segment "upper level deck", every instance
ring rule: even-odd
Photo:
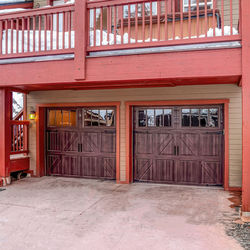
[[[241,71],[241,0],[161,0],[157,1],[147,0],[105,0],[86,1],[76,0],[76,3],[30,10],[20,11],[13,13],[0,13],[0,85],[20,88],[26,90],[72,88],[95,88],[112,86],[113,87],[141,85],[166,85],[173,86],[181,84],[236,83],[240,81]]]

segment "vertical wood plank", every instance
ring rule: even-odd
[[[5,22],[5,54],[8,54],[8,38],[9,38],[8,34],[8,30],[7,26],[8,28],[8,23],[6,19]]]
[[[116,14],[117,10],[117,6],[115,4],[114,9],[114,45],[116,45],[116,40],[117,26],[116,28],[117,24],[117,19],[116,21],[117,17],[117,12]]]
[[[188,0],[188,37],[191,38],[191,0]]]
[[[173,40],[175,40],[175,0],[173,0],[172,13],[172,30]]]
[[[13,41],[14,43],[13,34],[14,34],[13,29],[13,19],[11,19],[11,28],[10,26],[11,31],[11,35],[10,46],[10,51],[12,55],[13,53]]]
[[[42,38],[41,33],[41,15],[39,15],[38,18],[38,30],[39,28],[38,34],[38,38],[39,48],[39,52],[41,52],[42,39],[40,38]]]
[[[103,8],[101,8],[100,19],[100,46],[102,46],[103,38]]]
[[[168,29],[167,28],[168,22],[167,18],[168,20],[168,13],[167,9],[168,7],[168,0],[166,0],[164,1],[165,5],[165,19],[164,17],[165,20],[164,25],[165,41],[169,40],[168,39]]]
[[[65,12],[60,13],[62,14],[63,21],[62,28],[62,49],[65,49]]]
[[[2,48],[3,34],[3,23],[4,22],[0,21],[0,55],[4,53],[2,53]]]
[[[75,57],[74,61],[75,67],[75,79],[77,80],[81,80],[85,79],[86,75],[86,51],[87,43],[88,39],[89,27],[87,27],[87,20],[86,22],[87,14],[87,1],[85,0],[76,0],[75,5],[74,21],[75,33]]]
[[[28,17],[27,20],[27,33],[28,31],[27,38],[27,52],[30,52],[30,17]]]
[[[94,25],[93,30],[94,34],[93,35],[93,45],[95,48],[96,44],[96,8],[94,8],[94,18],[93,27]]]
[[[130,10],[131,6],[132,5],[128,4],[128,45],[130,43],[131,31],[131,22],[130,20],[131,16],[131,12],[130,14],[131,10],[131,8]]]
[[[24,53],[24,17],[22,17],[21,21],[22,19],[22,53]]]
[[[145,4],[143,1],[142,6],[142,39],[144,43],[145,40]]]
[[[160,41],[160,19],[161,9],[160,0],[158,0],[157,3],[157,40]]]
[[[200,23],[199,16],[200,16],[199,9],[199,0],[197,0],[197,2],[196,9],[197,7],[196,13],[197,17],[195,18],[197,18],[196,22],[196,26],[197,38],[199,38],[200,34],[200,30],[199,21]]]
[[[150,41],[151,43],[153,38],[152,35],[152,17],[153,13],[152,6],[152,1],[150,1]]]
[[[208,24],[207,11],[207,0],[205,0],[205,37],[207,37],[208,28]]]
[[[33,52],[37,51],[36,50],[36,44],[35,40],[36,34],[36,16],[33,16]]]

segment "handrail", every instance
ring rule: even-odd
[[[15,117],[13,117],[13,120],[18,121],[19,121],[19,120],[23,115],[24,112],[23,109],[18,113],[17,113]]]
[[[0,20],[10,19],[17,18],[27,17],[32,16],[36,16],[46,14],[56,14],[60,12],[67,11],[74,11],[75,9],[75,5],[73,4],[66,4],[64,5],[58,6],[46,7],[35,9],[29,9],[21,11],[9,13],[4,13],[0,14]]]
[[[30,123],[30,121],[25,121],[21,120],[23,121],[11,120],[10,123],[12,125],[29,125]]]

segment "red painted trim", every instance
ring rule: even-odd
[[[224,104],[224,132],[225,130],[224,138],[225,142],[224,147],[225,152],[224,157],[224,189],[227,190],[229,189],[229,104],[230,103],[226,102]]]
[[[49,51],[45,51],[29,52],[19,53],[9,54],[1,55],[1,59],[6,59],[23,58],[32,57],[45,56],[49,56],[65,54],[72,54],[74,53],[74,49],[70,48],[68,49],[58,49]]]
[[[224,171],[224,189],[228,191],[229,185],[229,140],[228,133],[229,135],[228,117],[229,99],[209,99],[207,100],[184,100],[162,101],[131,101],[125,102],[126,108],[126,183],[132,182],[132,172],[133,174],[132,168],[133,164],[132,163],[133,158],[132,149],[133,148],[132,141],[132,106],[143,106],[178,105],[203,105],[224,104],[225,119],[224,132],[225,148]]]
[[[249,24],[250,2],[249,0],[241,0],[242,34],[242,212],[250,212],[250,114],[249,110],[250,104],[250,70],[249,72],[250,64],[250,56],[249,58],[250,50],[250,41]]]
[[[1,140],[0,147],[0,177],[8,177],[10,173],[10,161],[11,141],[11,128],[10,123],[11,117],[12,97],[12,93],[7,89],[0,89],[0,136]]]
[[[230,192],[234,191],[241,192],[242,190],[242,188],[240,187],[230,187],[229,186],[228,191],[232,191]]]
[[[62,5],[56,6],[50,7],[52,6],[35,9],[29,9],[13,13],[9,13],[1,14],[0,16],[0,20],[10,19],[12,18],[14,19],[22,17],[26,17],[43,15],[48,14],[55,14],[59,12],[72,11],[76,10],[75,9],[75,6],[72,4],[68,4],[66,5]]]
[[[12,92],[19,92],[24,94],[28,94],[29,92],[29,91],[17,88],[13,87],[11,87],[8,89]]]
[[[42,108],[38,106],[37,109],[36,129],[36,176],[39,177],[40,177],[45,175],[45,108]]]
[[[23,94],[23,120],[27,120],[27,95],[25,94]]]
[[[30,121],[26,121],[22,120],[24,121],[11,120],[10,123],[10,124],[23,125],[29,125],[30,123]]]
[[[29,166],[30,162],[28,156],[27,158],[13,159],[10,161],[10,172],[15,172],[20,171],[29,170]]]
[[[88,52],[104,51],[113,50],[140,48],[155,47],[165,46],[186,45],[199,44],[217,42],[236,41],[240,41],[242,36],[238,35],[233,35],[231,36],[214,37],[208,38],[196,38],[188,39],[172,40],[156,42],[148,42],[129,44],[122,44],[112,45],[92,46],[88,46],[87,49]]]
[[[39,104],[37,105],[36,136],[36,154],[37,158],[36,165],[36,176],[40,177],[45,175],[45,120],[46,108],[53,107],[102,107],[109,106],[116,107],[116,182],[120,184],[120,102],[87,102],[83,103],[57,103]]]

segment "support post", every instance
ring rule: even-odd
[[[75,16],[74,14],[75,20],[75,59],[74,57],[75,65],[75,80],[84,80],[86,77],[86,50],[88,41],[88,37],[87,16],[88,16],[87,11],[87,0],[76,0],[75,3]]]
[[[243,135],[242,142],[242,151],[243,149],[242,158],[242,216],[250,216],[250,31],[249,33],[250,21],[249,17],[250,9],[250,0],[241,0],[241,13],[242,23],[241,21],[242,29],[242,137]]]
[[[6,89],[0,89],[0,179],[2,179],[4,184],[6,184],[9,182],[10,172],[10,162],[11,142],[11,130],[10,125],[12,105],[12,93]]]

